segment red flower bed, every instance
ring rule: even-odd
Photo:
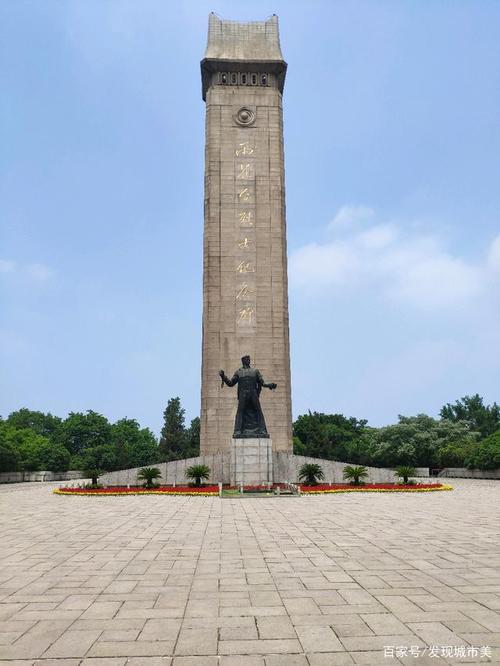
[[[201,486],[179,486],[160,486],[149,489],[139,486],[129,488],[121,486],[107,487],[103,488],[67,487],[57,488],[53,492],[60,495],[103,496],[148,495],[218,496],[219,492],[219,485]],[[313,486],[300,485],[301,494],[316,494],[362,492],[427,492],[445,490],[452,490],[451,486],[439,483],[423,483],[408,485],[388,483],[358,485],[344,484],[320,484]],[[269,487],[265,486],[244,486],[244,492],[269,492]],[[277,487],[284,488],[285,484],[273,484],[272,489]],[[239,488],[225,486],[226,490],[239,490]]]
[[[433,487],[441,484],[432,483],[428,484],[412,484],[382,483],[366,483],[357,485],[348,483],[350,484],[319,484],[312,486],[301,485],[301,489],[306,490],[321,490],[323,491],[333,489],[341,489],[357,487],[367,489],[383,489],[406,488],[413,488],[417,487],[422,488]]]
[[[452,487],[446,484],[438,483],[399,484],[393,483],[381,483],[371,484],[367,483],[362,485],[342,484],[320,484],[313,486],[300,485],[301,492],[305,494],[315,494],[341,492],[425,492],[443,490],[452,490]]]

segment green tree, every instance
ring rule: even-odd
[[[315,412],[299,416],[293,425],[294,443],[294,451],[300,451],[300,455],[343,461],[348,459],[349,446],[361,436],[366,426],[366,420],[359,420],[353,417],[347,418],[340,414],[327,414]]]
[[[89,409],[85,414],[71,412],[63,423],[61,430],[61,441],[72,454],[79,454],[87,449],[103,446],[109,446],[111,441],[111,426],[107,418]]]
[[[170,399],[164,412],[164,424],[161,431],[160,446],[161,459],[165,461],[180,459],[184,457],[183,455],[186,447],[187,437],[185,426],[185,410],[181,407],[180,398],[176,397]]]
[[[47,440],[47,442],[40,445],[38,451],[40,469],[45,470],[49,470],[55,472],[63,472],[69,470],[70,456],[69,451],[61,444],[55,443]]]
[[[19,452],[11,441],[7,437],[6,432],[8,427],[3,420],[0,424],[0,472],[5,472],[18,471],[20,467],[21,459]]]
[[[71,468],[83,470],[87,469],[101,469],[105,471],[112,471],[117,469],[115,452],[112,446],[108,444],[85,449],[75,456],[71,457]]]
[[[471,396],[466,396],[452,404],[448,403],[441,408],[440,412],[441,418],[453,421],[466,421],[470,423],[471,429],[480,433],[483,438],[488,436],[500,429],[500,406],[495,402],[491,405],[485,405],[482,397],[477,393]]]
[[[190,426],[187,432],[187,445],[186,454],[184,457],[188,458],[193,457],[199,456],[200,450],[200,417],[196,417],[191,420]]]
[[[6,432],[7,441],[11,442],[18,452],[20,457],[20,468],[24,471],[37,471],[42,469],[40,452],[45,450],[47,445],[50,445],[50,441],[44,437],[27,428],[23,429],[8,428]]]
[[[46,437],[37,434],[32,430],[28,428],[18,429],[12,427],[6,426],[3,432],[4,441],[10,443],[12,449],[16,450],[18,455],[18,465],[22,470],[31,471],[47,470],[54,471],[65,471],[69,468],[70,456],[68,451],[60,444],[52,442]]]
[[[403,465],[437,467],[439,463],[439,450],[451,444],[464,447],[473,446],[480,435],[470,429],[470,425],[463,421],[454,422],[446,419],[438,420],[423,414],[411,417],[399,416],[399,423],[376,429],[368,429],[361,438],[361,446],[365,451],[369,452],[369,456],[360,462],[377,466],[392,467]]]
[[[473,454],[476,447],[475,443],[458,443],[451,442],[438,450],[437,459],[437,466],[440,468],[460,468],[465,466],[465,461]]]
[[[483,440],[475,447],[474,451],[466,460],[466,466],[471,469],[490,470],[500,469],[500,429]]]
[[[378,429],[366,427],[361,436],[348,444],[346,454],[344,460],[341,462],[348,462],[363,465],[374,465],[376,449],[375,442],[375,434]]]
[[[149,428],[142,428],[140,431],[140,437],[136,443],[135,442],[132,448],[132,454],[131,467],[138,467],[157,463],[161,460],[161,456],[157,440],[156,438]]]
[[[293,438],[293,452],[295,455],[306,456],[307,454],[307,448],[306,446],[301,440],[298,436],[294,435]]]
[[[39,435],[46,437],[52,441],[57,441],[58,439],[62,423],[62,419],[49,413],[45,413],[38,411],[33,411],[26,408],[22,408],[13,412],[7,417],[6,422],[9,426],[19,430],[24,429],[29,429]]]
[[[158,462],[160,458],[160,453],[157,441],[152,432],[147,428],[141,429],[139,423],[134,419],[123,418],[119,420],[111,426],[111,443],[114,453],[114,469],[124,469],[134,467],[140,467],[152,464]]]

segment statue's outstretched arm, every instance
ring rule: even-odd
[[[277,388],[277,384],[273,382],[267,383],[264,380],[259,370],[257,373],[258,383],[263,387],[273,390]]]
[[[224,382],[227,386],[231,387],[235,385],[238,381],[238,377],[236,373],[235,373],[231,379],[228,378],[223,370],[219,370],[219,374],[221,378],[221,386],[222,386]]]

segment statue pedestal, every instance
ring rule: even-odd
[[[241,484],[246,485],[262,485],[268,482],[273,483],[273,467],[272,440],[269,438],[242,438],[240,439],[232,439],[231,446],[231,458],[230,473],[231,485],[236,486]]]

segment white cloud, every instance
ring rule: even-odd
[[[328,226],[331,229],[337,229],[341,227],[348,227],[371,220],[374,216],[374,209],[364,206],[357,206],[347,205],[340,208]]]
[[[47,280],[51,278],[53,274],[53,270],[49,267],[44,264],[38,263],[27,265],[26,270],[29,276],[36,281],[42,282]]]
[[[309,287],[313,285],[322,287],[334,284],[342,285],[348,282],[361,272],[362,268],[359,264],[358,257],[354,248],[341,242],[322,245],[314,244],[305,246],[293,254],[290,261],[291,277],[291,283],[301,287]]]
[[[389,245],[395,241],[398,235],[398,229],[392,224],[382,224],[373,227],[367,231],[359,234],[358,238],[361,245],[368,249],[381,249]]]
[[[500,236],[494,239],[483,260],[475,262],[449,252],[437,236],[422,233],[412,225],[398,225],[394,223],[375,223],[373,210],[362,206],[347,206],[340,209],[334,220],[358,220],[364,216],[364,220],[370,222],[370,227],[362,231],[353,228],[348,234],[323,244],[309,244],[292,253],[290,261],[291,285],[303,289],[318,291],[339,287],[346,289],[374,287],[383,299],[423,310],[430,310],[449,307],[465,307],[476,302],[490,289],[494,274],[500,275]],[[370,211],[370,214],[358,214],[352,211]]]
[[[13,271],[16,267],[16,263],[13,261],[8,260],[0,259],[0,272],[4,273],[8,273]]]

